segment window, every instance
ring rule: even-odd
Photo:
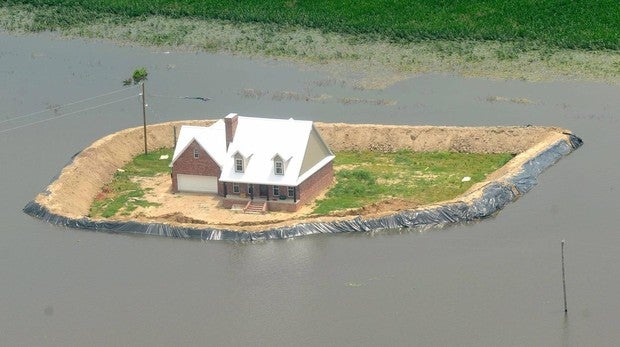
[[[287,189],[288,197],[294,197],[295,192],[295,188],[293,187],[288,187]]]
[[[279,186],[273,186],[273,196],[276,197],[280,195]]]
[[[281,160],[277,160],[277,158],[274,162],[274,173],[277,175],[282,175],[284,174],[284,170],[283,163]]]
[[[233,193],[240,193],[240,187],[238,183],[233,183]]]
[[[238,172],[243,173],[244,171],[243,159],[241,158],[235,158],[235,172]]]
[[[194,148],[193,155],[195,159],[199,158],[199,150],[196,148]]]

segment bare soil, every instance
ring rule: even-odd
[[[389,152],[401,149],[410,149],[416,151],[451,151],[481,153],[512,153],[519,154],[503,167],[489,176],[486,181],[477,184],[457,200],[467,201],[481,194],[481,189],[492,180],[500,180],[517,172],[523,163],[550,145],[567,136],[568,130],[548,127],[446,127],[424,126],[358,125],[338,123],[314,123],[332,150],[369,150]],[[384,201],[357,209],[346,210],[333,215],[319,217],[311,215],[312,204],[304,206],[294,213],[280,212],[271,212],[264,214],[248,214],[219,207],[220,199],[215,195],[180,193],[172,195],[170,177],[166,174],[150,178],[140,178],[140,183],[146,191],[145,199],[162,205],[137,209],[129,216],[119,216],[114,219],[177,224],[193,227],[215,227],[223,229],[256,231],[280,226],[291,225],[311,221],[324,221],[339,220],[361,216],[366,218],[380,216],[403,210],[422,208],[415,201],[399,199]],[[142,151],[143,147],[142,127],[123,130],[98,140],[78,155],[71,164],[64,168],[59,178],[50,185],[45,192],[38,195],[35,200],[54,213],[71,218],[82,218],[87,215],[90,205],[105,184],[110,181],[114,172]],[[173,146],[172,126],[179,128],[181,124],[206,125],[214,121],[181,121],[148,126],[148,141],[150,149]]]

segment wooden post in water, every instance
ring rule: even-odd
[[[561,240],[561,248],[562,268],[562,273],[563,289],[564,309],[565,315],[567,312],[567,304],[566,291],[565,270],[565,263],[564,250],[565,240]]]
[[[143,118],[144,138],[144,151],[145,155],[148,154],[147,149],[147,140],[146,119],[146,112],[145,91],[145,83],[143,82],[141,83],[142,93],[142,100]]]

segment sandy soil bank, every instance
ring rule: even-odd
[[[548,127],[445,127],[423,126],[359,125],[336,123],[314,123],[333,150],[364,150],[393,151],[406,148],[416,151],[453,151],[483,153],[497,153],[508,152],[519,154],[503,167],[489,176],[485,182],[478,183],[456,200],[467,201],[481,194],[481,188],[493,180],[500,180],[519,171],[522,164],[550,145],[567,136],[567,130]],[[263,215],[245,214],[219,208],[217,197],[195,194],[171,194],[170,189],[170,180],[167,174],[150,179],[141,179],[142,186],[153,188],[146,198],[163,202],[162,206],[136,210],[133,215],[115,218],[185,225],[192,227],[215,227],[239,230],[255,230],[295,224],[305,221],[328,221],[353,218],[359,215],[366,217],[375,217],[403,210],[421,207],[402,200],[389,201],[327,217],[309,216],[312,206],[305,206],[296,213],[270,213]],[[85,217],[93,200],[104,184],[110,181],[115,171],[143,150],[142,127],[123,130],[100,139],[77,155],[72,163],[63,169],[59,178],[34,200],[49,209],[52,213],[71,218]],[[185,121],[157,124],[148,126],[147,137],[150,149],[173,146],[173,129],[184,124],[205,125],[214,121]]]

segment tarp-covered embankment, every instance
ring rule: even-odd
[[[104,184],[110,181],[115,172],[143,150],[142,128],[127,129],[98,140],[75,157],[72,163],[63,169],[58,179],[24,208],[26,213],[56,225],[93,230],[215,240],[251,240],[285,238],[321,233],[333,233],[374,230],[387,228],[420,227],[476,220],[490,216],[534,186],[540,173],[581,145],[581,140],[563,129],[543,127],[452,127],[361,125],[316,123],[316,127],[333,150],[369,150],[392,151],[403,149],[418,151],[452,151],[482,153],[519,153],[509,163],[488,177],[486,181],[476,184],[464,195],[454,200],[435,205],[370,218],[358,217],[345,217],[340,220],[329,218],[324,221],[301,221],[278,227],[263,226],[265,230],[255,231],[245,231],[208,227],[110,220],[93,220],[86,217],[91,203]],[[173,128],[185,124],[207,124],[211,121],[185,121],[159,124],[148,127],[148,141],[150,149],[173,146]]]

